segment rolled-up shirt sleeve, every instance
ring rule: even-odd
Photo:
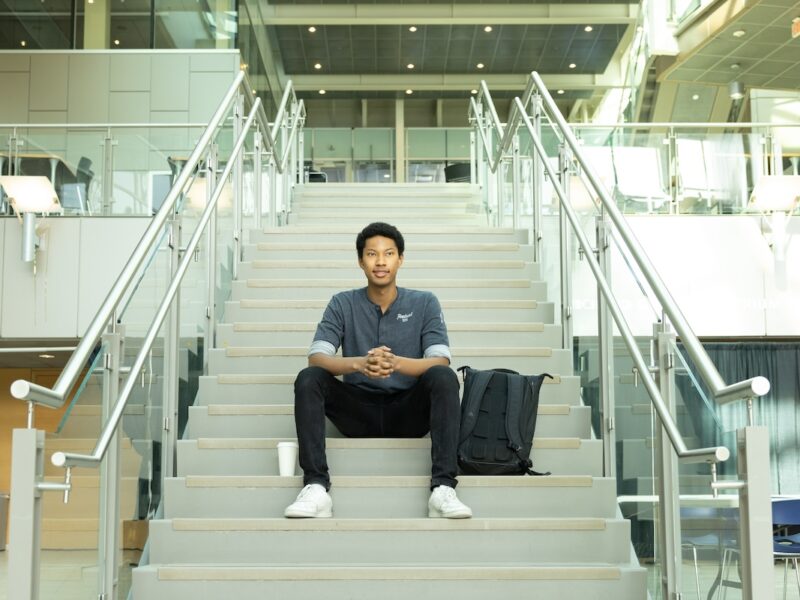
[[[340,304],[334,296],[331,300],[325,310],[322,318],[318,325],[311,345],[307,354],[307,356],[320,353],[331,356],[335,356],[341,344],[344,331],[344,321]]]
[[[441,307],[439,302],[435,295],[431,294],[425,308],[424,319],[424,323],[422,333],[422,346],[424,358],[442,357],[451,360],[451,356],[447,331]]]

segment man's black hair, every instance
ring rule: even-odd
[[[375,222],[366,226],[358,235],[356,241],[356,247],[359,259],[363,257],[363,252],[367,239],[377,236],[387,237],[394,241],[400,256],[404,255],[404,238],[397,228],[389,224],[382,222]]]

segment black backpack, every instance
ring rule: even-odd
[[[537,417],[540,389],[545,377],[553,378],[548,374],[526,376],[507,369],[477,370],[467,366],[457,369],[463,373],[464,384],[461,408],[461,419],[458,449],[458,463],[463,474],[488,475],[550,475],[532,470],[530,455]]]

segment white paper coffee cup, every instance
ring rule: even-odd
[[[297,442],[289,441],[284,441],[277,444],[279,473],[280,476],[295,476],[296,468],[298,457],[298,453],[299,447]]]

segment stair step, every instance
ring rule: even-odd
[[[480,187],[475,184],[461,182],[444,184],[440,183],[360,183],[356,184],[330,182],[323,185],[317,184],[305,184],[296,186],[293,191],[293,199],[302,198],[317,198],[328,199],[334,203],[340,198],[345,200],[362,199],[365,203],[374,204],[376,198],[402,200],[422,196],[429,196],[434,199],[455,198],[480,198]]]
[[[586,517],[611,518],[617,514],[615,479],[583,476],[556,476],[540,477],[518,476],[460,476],[458,486],[459,498],[472,508],[475,514],[484,517],[530,518],[546,515],[553,517]],[[302,485],[302,477],[258,476],[189,476],[182,478],[168,478],[165,484],[165,518],[186,517],[206,517],[281,518],[286,507],[293,501]],[[370,477],[334,476],[331,490],[336,518],[423,518],[427,516],[430,477],[422,476]]]
[[[501,344],[505,346],[524,346],[553,347],[559,346],[561,342],[561,326],[538,323],[507,323],[455,322],[449,321],[447,325],[448,339],[453,346],[464,346],[479,345],[485,347],[491,347]],[[260,346],[266,343],[277,346],[284,346],[310,344],[317,327],[317,320],[303,322],[244,322],[217,325],[217,346],[224,348],[235,346]]]
[[[423,278],[473,278],[491,282],[495,279],[519,279],[530,281],[539,279],[539,264],[517,260],[480,260],[474,261],[452,260],[420,260],[405,260],[399,272],[402,282],[406,277]],[[364,286],[364,274],[354,260],[268,260],[260,259],[241,263],[238,272],[240,278],[265,278],[300,279],[329,277],[333,273],[342,278],[361,278]]]
[[[382,564],[414,565],[427,564],[456,565],[463,563],[498,565],[520,561],[544,564],[558,564],[567,561],[608,566],[614,563],[626,563],[629,558],[629,522],[622,519],[582,518],[429,519],[307,519],[178,518],[150,521],[152,563],[249,563],[256,555],[259,562],[276,566],[289,564],[312,563],[335,565],[373,564],[376,559]]]
[[[405,260],[411,261],[417,259],[462,260],[498,260],[521,260],[533,263],[533,246],[514,243],[466,243],[462,244],[420,243],[404,251]],[[244,252],[245,260],[252,260],[268,258],[278,260],[312,258],[323,255],[326,260],[349,260],[354,263],[357,259],[354,240],[348,243],[314,242],[292,243],[263,242],[256,244],[246,244]]]
[[[425,475],[430,473],[430,438],[395,439],[349,438],[328,438],[326,442],[328,463],[332,474],[369,476],[382,475]],[[278,475],[277,442],[297,439],[288,436],[284,438],[208,438],[178,440],[178,476],[195,475]],[[598,440],[574,438],[537,438],[533,442],[531,457],[535,470],[549,471],[556,475],[602,475],[602,442]]]
[[[529,242],[529,231],[520,229],[485,227],[433,227],[417,225],[405,225],[400,230],[403,235],[407,247],[411,248],[418,243],[444,243],[448,242],[463,243],[471,242],[482,243],[507,243],[514,242],[526,244]],[[272,242],[307,242],[311,239],[354,244],[357,235],[363,226],[344,226],[336,224],[330,224],[326,226],[291,226],[253,230],[249,234],[249,243]]]
[[[261,435],[271,437],[293,437],[296,433],[293,405],[259,405],[247,404],[243,405],[217,404],[208,406],[195,406],[189,407],[190,420],[184,437],[193,438],[217,436],[222,437],[255,437]],[[588,438],[591,434],[590,421],[591,407],[560,405],[539,405],[536,433],[543,437],[571,437]],[[326,436],[330,438],[343,437],[333,424],[327,421]]]
[[[556,374],[568,374],[572,372],[571,353],[567,350],[555,350],[547,348],[514,347],[498,348],[455,348],[451,348],[452,359],[451,363],[454,367],[469,366],[479,369],[488,369],[500,366],[529,374],[545,373]],[[308,365],[307,353],[308,346],[296,347],[231,347],[224,349],[211,349],[209,353],[208,375],[230,374],[298,372]]]
[[[260,404],[264,403],[283,404],[293,403],[293,386],[297,373],[278,375],[256,374],[229,374],[214,376],[200,376],[196,405],[203,405],[229,402],[233,404]],[[554,374],[554,379],[545,379],[540,394],[540,404],[565,404],[574,405],[580,403],[579,388],[579,379],[574,376],[559,376]]]
[[[544,323],[553,324],[554,308],[553,303],[530,300],[512,300],[498,301],[486,300],[458,301],[442,300],[441,305],[447,321],[464,321],[489,322],[493,319],[504,322]],[[320,307],[320,302],[312,300],[282,301],[275,299],[244,299],[225,302],[225,322],[236,322],[273,321],[282,322],[311,321],[318,322],[324,311],[324,306]],[[299,290],[297,296],[301,297],[308,292]]]
[[[379,598],[383,600],[438,600],[442,598],[457,598],[461,600],[483,600],[487,598],[508,597],[558,598],[562,600],[582,600],[608,598],[619,600],[641,600],[641,590],[646,589],[646,570],[641,568],[621,568],[616,566],[530,565],[489,567],[482,563],[455,567],[382,565],[377,567],[362,566],[330,567],[306,564],[295,566],[227,566],[223,565],[140,567],[133,572],[134,586],[148,600],[193,600],[201,597],[207,600],[229,600],[234,583],[238,598],[277,598],[291,600],[302,598],[324,598],[328,600],[349,600],[353,598]]]
[[[454,280],[442,279],[412,280],[404,279],[402,283],[403,287],[426,290],[434,293],[447,311],[447,302],[476,302],[491,301],[497,303],[514,302],[547,301],[547,284],[542,281],[531,281],[523,279],[484,280],[476,279],[462,279]],[[364,288],[366,280],[362,277],[350,279],[302,279],[281,280],[257,278],[244,279],[233,282],[231,300],[253,299],[282,299],[289,301],[300,299],[327,303],[333,295],[344,290]]]

